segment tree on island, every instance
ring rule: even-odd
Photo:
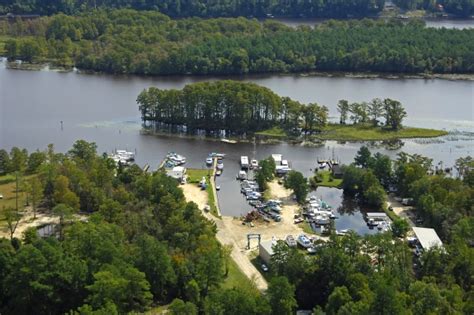
[[[350,108],[349,102],[346,100],[339,100],[338,104],[337,105],[337,109],[340,114],[340,124],[346,124],[346,122]]]
[[[397,130],[401,129],[403,120],[407,115],[407,114],[401,103],[398,101],[387,98],[384,101],[385,112],[386,126],[390,127],[393,130]]]

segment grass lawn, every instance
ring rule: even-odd
[[[321,133],[312,135],[311,138],[319,140],[352,141],[370,141],[389,140],[411,138],[429,138],[442,136],[448,133],[445,131],[432,129],[408,127],[404,127],[403,129],[396,131],[387,130],[380,127],[374,127],[369,124],[348,125],[332,124],[328,124],[322,131]],[[277,138],[287,138],[288,136],[285,130],[279,127],[274,127],[254,134],[259,135]]]
[[[257,135],[274,137],[278,137],[279,138],[283,137],[287,137],[287,135],[286,131],[279,127],[273,127],[273,128],[265,130],[258,132],[254,133]]]
[[[210,169],[190,169],[188,168],[186,172],[188,176],[188,182],[192,184],[198,184],[202,179],[204,176],[206,179],[207,186],[206,190],[208,197],[209,205],[211,209],[210,211],[214,216],[218,217],[218,214],[216,204],[217,202],[214,197],[213,189],[212,184],[210,180],[210,176],[212,175],[212,170]]]
[[[342,179],[333,178],[331,172],[326,170],[324,171],[318,171],[317,173],[322,177],[322,181],[317,183],[318,186],[325,187],[339,188],[340,187],[342,183]]]
[[[229,260],[229,271],[222,284],[222,288],[226,289],[237,288],[247,290],[256,290],[255,286],[239,268],[231,257]]]
[[[406,127],[397,131],[392,131],[384,129],[380,127],[374,127],[370,125],[350,125],[330,124],[325,127],[321,133],[312,137],[322,140],[351,141],[365,141],[388,140],[408,138],[427,138],[443,136],[447,134],[446,131],[431,129]]]
[[[3,213],[3,209],[9,207],[16,208],[16,196],[15,189],[16,185],[15,180],[15,176],[10,174],[11,175],[0,176],[0,194],[3,195],[3,199],[0,199],[0,226],[6,225],[6,222]],[[26,203],[26,194],[20,190],[18,194],[19,198],[18,204],[21,211]],[[26,176],[22,179],[27,179],[31,178],[31,176]]]

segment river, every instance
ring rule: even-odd
[[[46,149],[46,145],[53,142],[57,151],[66,152],[78,138],[96,142],[100,152],[108,152],[120,148],[136,150],[138,165],[150,164],[154,169],[168,151],[175,151],[188,157],[188,167],[205,167],[205,159],[209,152],[223,152],[227,154],[224,174],[217,180],[220,186],[219,201],[224,215],[238,215],[250,209],[238,192],[239,187],[235,177],[239,168],[238,162],[241,155],[247,155],[252,158],[262,159],[273,153],[280,153],[292,163],[293,168],[302,172],[307,176],[311,174],[318,158],[336,157],[344,163],[351,162],[361,143],[340,143],[329,141],[324,146],[313,148],[286,144],[268,145],[247,143],[235,145],[201,139],[191,139],[142,135],[139,114],[135,100],[138,93],[149,86],[164,88],[181,88],[186,84],[198,81],[218,79],[206,77],[159,77],[115,76],[94,74],[64,73],[52,71],[26,71],[6,69],[4,63],[0,68],[0,148],[9,149],[13,146],[24,147],[30,151]],[[474,81],[453,81],[437,79],[375,79],[286,75],[240,77],[235,79],[251,81],[270,88],[280,95],[288,96],[303,102],[317,102],[328,106],[332,115],[336,116],[336,101],[343,98],[352,101],[363,101],[378,97],[389,97],[400,100],[405,106],[408,113],[407,125],[423,126],[463,131],[459,134],[452,134],[427,144],[416,140],[406,140],[401,150],[390,150],[380,145],[370,144],[373,149],[394,157],[402,150],[411,153],[417,153],[432,157],[435,163],[443,161],[445,166],[451,166],[459,156],[473,155],[474,109]]]

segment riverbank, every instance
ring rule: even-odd
[[[428,80],[437,79],[455,81],[474,81],[474,74],[466,73],[391,73],[369,72],[345,72],[335,71],[331,72],[319,71],[312,71],[310,72],[304,72],[294,73],[290,72],[270,73],[254,73],[242,75],[243,78],[258,78],[270,76],[289,76],[312,77],[343,78],[376,79],[398,80],[403,79],[421,79]],[[72,66],[67,67],[62,65],[57,65],[53,62],[46,63],[44,62],[33,63],[27,62],[17,62],[6,62],[6,68],[14,70],[45,71],[66,72],[78,71],[76,73],[93,74],[107,74],[116,77],[143,77],[166,78],[173,78],[185,76],[188,77],[206,77],[206,75],[189,74],[171,75],[152,75],[120,74],[113,74],[91,70],[77,69]],[[5,42],[0,35],[0,58],[6,58],[2,52]],[[212,78],[227,79],[231,77],[235,77],[235,75],[212,75]]]

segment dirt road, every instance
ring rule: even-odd
[[[254,222],[253,226],[243,225],[241,221],[228,216],[224,216],[220,219],[215,217],[208,213],[202,212],[206,218],[215,222],[218,229],[217,238],[221,244],[230,245],[234,248],[232,249],[231,256],[244,274],[255,283],[256,287],[262,291],[266,290],[268,286],[266,281],[258,270],[250,261],[252,253],[258,250],[258,244],[254,239],[250,245],[250,249],[247,248],[247,234],[252,233],[261,235],[261,240],[265,241],[273,239],[285,239],[287,235],[292,235],[296,237],[304,232],[300,226],[294,223],[294,215],[299,212],[299,206],[291,199],[291,191],[286,189],[275,181],[269,183],[270,197],[284,201],[282,208],[282,222]],[[208,201],[206,192],[202,191],[195,185],[189,184],[181,186],[187,201],[194,201],[202,210]]]

